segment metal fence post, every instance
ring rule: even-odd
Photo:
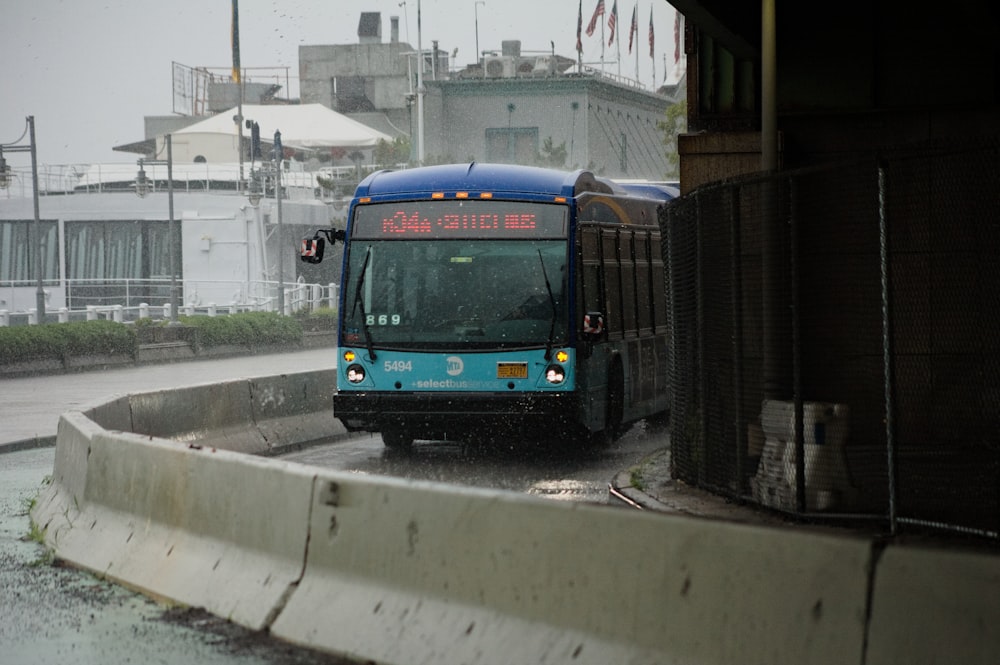
[[[891,289],[889,269],[889,247],[887,197],[888,193],[887,168],[885,162],[879,162],[878,167],[878,205],[880,257],[881,297],[884,395],[885,405],[885,423],[888,494],[888,514],[890,533],[894,536],[897,532],[896,454],[894,429],[895,421],[891,305]]]
[[[730,286],[733,365],[733,377],[735,402],[734,409],[736,455],[737,491],[740,494],[744,493],[748,452],[746,427],[744,423],[743,400],[743,341],[742,274],[741,221],[739,203],[742,191],[741,187],[734,187],[729,192],[730,244]]]
[[[805,467],[804,418],[802,387],[801,335],[800,320],[801,319],[799,256],[799,217],[798,182],[791,176],[788,181],[790,212],[789,227],[790,253],[791,326],[792,385],[794,416],[795,475],[796,510],[801,514],[807,511]]]

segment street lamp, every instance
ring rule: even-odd
[[[24,134],[17,140],[9,144],[0,144],[0,189],[7,189],[12,179],[10,167],[3,156],[4,148],[9,152],[30,152],[32,174],[34,221],[33,225],[34,233],[34,258],[36,274],[36,310],[38,323],[44,323],[45,317],[45,297],[43,285],[43,276],[44,268],[42,264],[41,239],[39,204],[39,195],[34,116],[26,116],[26,132],[29,137],[29,145],[20,145],[20,141],[24,138]]]
[[[168,259],[170,275],[170,325],[178,325],[178,317],[179,303],[177,277],[177,259],[179,252],[176,246],[177,234],[175,226],[172,166],[172,134],[165,134],[164,139],[167,151],[167,160],[138,160],[139,169],[135,183],[135,194],[143,199],[154,187],[144,171],[144,164],[157,165],[167,165],[168,211],[168,231],[169,235],[168,250]]]
[[[284,297],[283,262],[284,246],[282,234],[282,189],[281,182],[283,154],[283,149],[280,130],[274,132],[273,155],[275,174],[275,195],[276,201],[278,249],[277,253],[278,265],[278,311],[280,315],[285,315]]]

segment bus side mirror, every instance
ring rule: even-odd
[[[346,235],[345,231],[336,229],[320,229],[310,238],[306,238],[302,240],[300,248],[300,260],[307,263],[317,264],[322,261],[326,242],[334,243],[337,240],[344,241]]]
[[[603,314],[599,312],[589,312],[584,315],[583,328],[583,333],[590,337],[600,337],[604,332],[604,321]]]
[[[310,238],[306,238],[301,241],[300,256],[301,261],[308,263],[317,264],[321,262],[323,258],[325,246],[325,240],[317,234]]]

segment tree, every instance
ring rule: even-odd
[[[409,162],[411,149],[409,137],[403,136],[397,136],[391,142],[383,139],[379,141],[374,150],[373,159],[376,164],[387,167],[391,167],[396,164]]]
[[[679,155],[677,143],[677,136],[687,130],[687,99],[667,107],[665,114],[665,119],[657,122],[657,126],[664,134],[663,143],[667,148],[667,159],[671,166],[671,172],[664,175],[669,179],[677,179],[679,175]]]
[[[565,141],[558,146],[554,146],[554,142],[551,135],[543,140],[543,145],[538,157],[539,164],[558,168],[564,168],[568,154]]]

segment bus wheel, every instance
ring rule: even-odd
[[[390,429],[381,432],[383,441],[386,447],[395,450],[407,450],[412,447],[413,437],[402,430]]]

